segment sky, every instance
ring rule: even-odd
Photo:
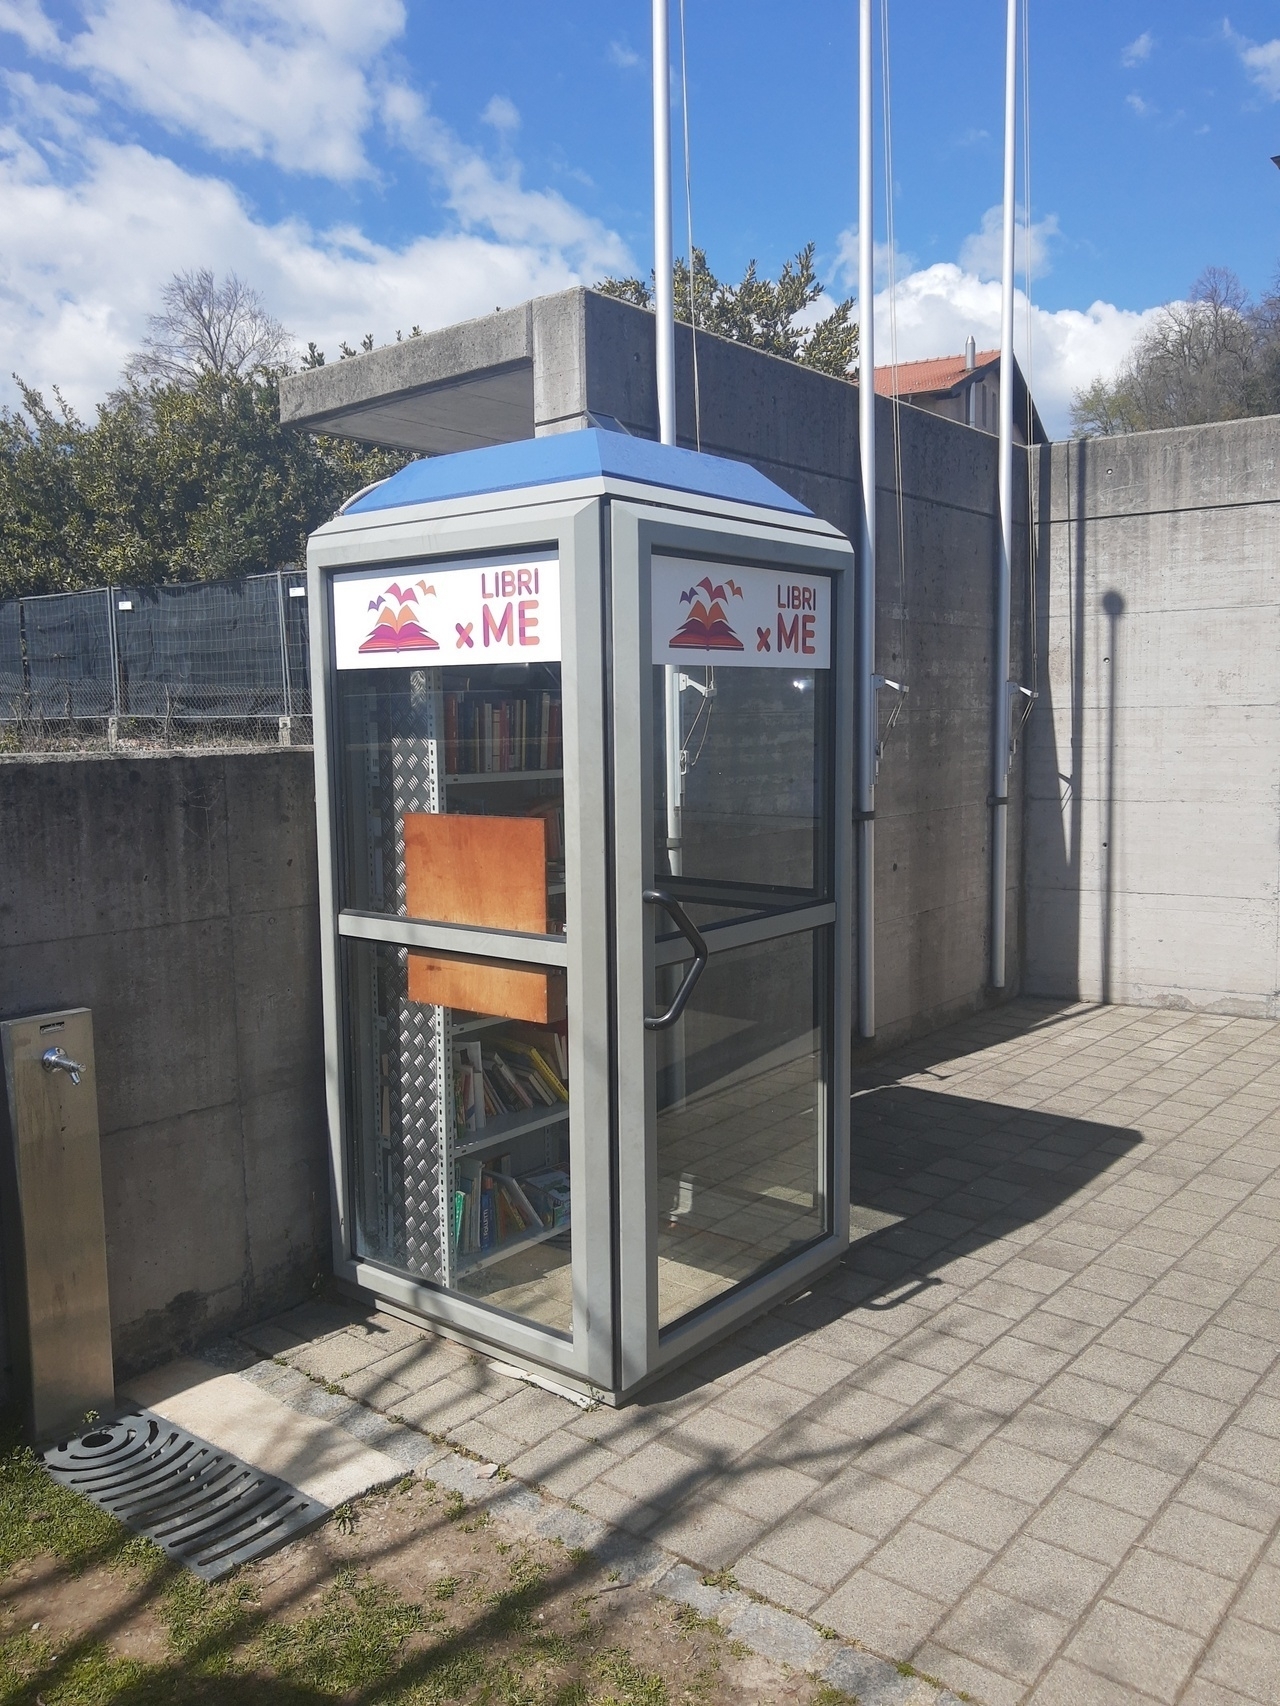
[[[47,392],[55,386],[87,417],[111,388],[175,271],[204,265],[246,279],[298,340],[325,348],[440,326],[608,273],[648,272],[652,258],[649,6],[641,0],[204,0],[0,0],[0,403],[15,400],[11,371]],[[1280,9],[1274,0],[1234,0],[1229,11],[1190,0],[1029,0],[1029,186],[1020,168],[1019,199],[1029,216],[1030,299],[1019,293],[1016,335],[1047,425],[1064,433],[1073,391],[1117,366],[1158,305],[1185,296],[1206,265],[1230,266],[1254,294],[1270,286],[1280,259]],[[810,239],[829,292],[853,294],[856,251],[856,6],[852,0],[685,0],[693,238],[719,276],[735,279],[752,258],[769,275]],[[915,359],[998,343],[1004,7],[999,0],[889,0],[890,111],[877,116],[877,359]],[[679,8],[672,0],[674,122],[680,138]],[[687,248],[682,164],[676,190],[678,252]],[[884,159],[892,144],[892,250]]]

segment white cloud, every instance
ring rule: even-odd
[[[1126,103],[1135,114],[1141,118],[1152,116],[1158,112],[1158,108],[1135,91],[1126,96]]]
[[[30,51],[87,77],[97,89],[175,132],[190,135],[216,151],[265,159],[283,168],[348,181],[372,174],[362,139],[377,113],[380,55],[403,30],[406,16],[400,0],[247,0],[229,0],[208,12],[175,0],[88,0],[85,28],[62,40],[35,0],[10,3],[0,25],[21,34]]]
[[[1280,37],[1261,43],[1256,43],[1234,31],[1228,22],[1224,22],[1224,30],[1228,39],[1235,48],[1251,81],[1270,99],[1280,101]]]
[[[30,53],[44,55],[55,53],[60,45],[56,28],[44,13],[40,0],[0,0],[0,31],[17,35]]]
[[[984,212],[979,231],[966,237],[961,246],[958,259],[962,268],[982,279],[998,279],[1002,271],[1003,237],[1003,210],[999,203]],[[1057,216],[1052,214],[1027,226],[1025,210],[1018,208],[1015,229],[1015,270],[1020,275],[1024,274],[1029,261],[1032,278],[1045,276],[1051,269],[1051,244],[1060,234]]]
[[[1068,432],[1072,393],[1119,366],[1157,309],[1136,313],[1099,301],[1086,310],[1031,308],[1030,362],[1027,347],[1027,299],[1020,290],[1015,295],[1015,350],[1030,380],[1040,415],[1052,437]],[[898,360],[908,361],[962,352],[966,338],[972,333],[980,350],[998,347],[1000,335],[1000,282],[983,279],[953,263],[940,263],[908,275],[897,288]],[[890,361],[888,295],[881,291],[874,304],[877,365]]]
[[[1155,44],[1155,40],[1150,31],[1145,31],[1123,48],[1121,54],[1121,64],[1127,68],[1133,68],[1148,60]]]
[[[56,384],[85,413],[116,384],[125,358],[138,345],[161,287],[176,270],[202,265],[240,273],[302,342],[313,338],[333,355],[340,339],[356,340],[368,330],[382,343],[416,323],[428,330],[615,270],[634,270],[633,260],[619,238],[557,196],[522,189],[517,167],[498,174],[420,106],[417,111],[461,226],[395,246],[375,242],[353,225],[319,231],[298,218],[269,223],[255,216],[232,185],[216,175],[195,173],[149,150],[81,131],[53,160],[16,127],[0,132],[0,228],[7,234],[0,283],[0,375],[16,371],[46,392]],[[48,105],[67,130],[68,116],[53,94],[34,84],[27,109]]]
[[[499,240],[520,243],[551,243],[573,257],[573,264],[596,277],[627,265],[630,258],[621,238],[553,191],[529,190],[522,185],[519,162],[505,162],[499,167],[465,144],[433,114],[424,99],[404,84],[389,88],[384,103],[384,117],[397,140],[430,167],[440,180],[447,204],[467,229],[488,228]]]
[[[641,63],[641,55],[622,40],[613,40],[608,45],[607,54],[611,63],[621,69],[633,69],[639,67]]]
[[[513,133],[519,129],[521,124],[521,116],[514,103],[508,98],[496,93],[489,101],[481,115],[482,120],[503,135]]]
[[[831,286],[855,293],[858,281],[858,228],[855,224],[839,232],[836,242],[836,254],[832,269]],[[873,264],[874,282],[877,289],[888,287],[891,275],[890,262],[892,257],[892,277],[900,281],[911,272],[915,265],[915,257],[896,247],[891,257],[888,243],[876,242],[873,246]]]

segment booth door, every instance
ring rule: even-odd
[[[832,1061],[835,924],[833,581],[774,562],[718,560],[655,551],[640,578],[638,625],[640,717],[632,749],[641,785],[639,860],[619,852],[620,1174],[623,1180],[623,1339],[628,1381],[665,1360],[664,1347],[709,1325],[746,1292],[832,1236]],[[629,1226],[627,1181],[642,1145],[646,1202],[643,1231]],[[629,721],[618,705],[620,789]],[[629,1003],[624,985],[637,974],[642,1000]]]

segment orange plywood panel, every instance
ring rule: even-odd
[[[547,931],[546,823],[542,817],[502,817],[477,815],[406,813],[404,819],[407,906],[410,917],[542,934]]]
[[[410,1000],[429,1005],[436,1005],[541,1024],[555,1023],[565,1018],[565,981],[563,975],[536,969],[500,966],[459,959],[443,959],[418,950],[408,951],[408,991]]]

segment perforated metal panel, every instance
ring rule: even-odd
[[[205,1580],[218,1580],[239,1564],[264,1555],[318,1525],[329,1514],[328,1507],[285,1482],[260,1471],[148,1410],[140,1409],[49,1448],[42,1455],[46,1468],[57,1481],[80,1492]]]

